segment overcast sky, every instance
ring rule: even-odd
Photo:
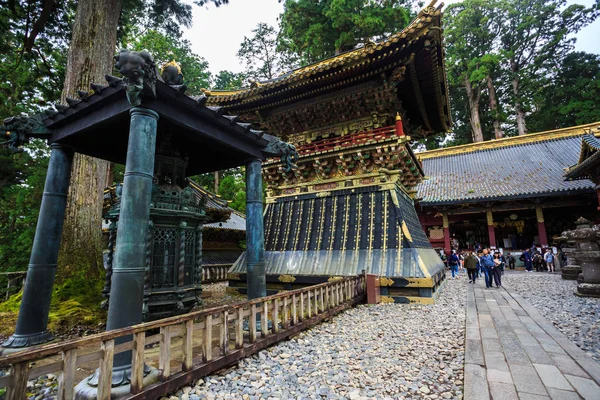
[[[237,58],[236,54],[244,36],[251,36],[251,31],[259,22],[265,22],[274,26],[278,26],[278,18],[283,9],[283,5],[276,0],[229,0],[229,5],[216,8],[211,5],[206,8],[193,6],[193,28],[184,31],[184,37],[192,42],[192,51],[208,60],[211,73],[216,73],[221,70],[227,70],[239,72],[243,69]],[[600,19],[589,26],[580,31],[577,35],[576,50],[600,54]],[[569,4],[577,3],[590,6],[595,0],[568,0]],[[446,4],[456,2],[460,0],[447,0]],[[191,4],[192,0],[185,0]]]

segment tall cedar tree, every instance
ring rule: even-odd
[[[586,9],[583,5],[574,4],[567,7],[567,0],[499,0],[496,16],[505,20],[499,25],[502,50],[506,56],[506,64],[509,70],[514,110],[518,129],[518,135],[527,134],[526,113],[530,111],[529,102],[539,84],[539,77],[550,74],[555,66],[555,60],[564,58],[568,52],[572,50],[575,39],[571,36],[595,18],[595,8]]]
[[[281,33],[280,48],[287,50],[299,56],[303,65],[308,64],[354,48],[359,44],[371,40],[379,40],[399,31],[407,25],[413,16],[410,10],[411,0],[286,0],[284,4],[284,11],[281,17]]]
[[[481,96],[484,89],[491,87],[489,93],[493,96],[491,102],[497,109],[497,102],[490,69],[490,54],[497,31],[493,14],[494,10],[493,1],[481,0],[468,0],[448,6],[446,12],[447,27],[445,34],[446,38],[447,60],[449,80],[454,98],[457,91],[465,91],[468,107],[473,142],[480,142],[484,140],[480,111]]]

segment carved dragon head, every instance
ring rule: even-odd
[[[156,97],[156,81],[158,78],[158,71],[152,56],[146,51],[139,52],[122,49],[115,58],[115,67],[123,76],[123,84],[125,85],[127,97],[132,106],[140,106],[142,99],[142,95],[152,97]]]

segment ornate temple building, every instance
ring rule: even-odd
[[[415,138],[446,131],[451,126],[442,45],[441,8],[431,3],[407,28],[378,43],[370,42],[361,47],[289,72],[269,81],[253,83],[250,88],[233,91],[206,91],[208,105],[233,115],[296,146],[299,156],[293,169],[284,168],[283,162],[273,159],[263,162],[263,175],[267,183],[267,205],[264,213],[267,289],[271,292],[322,282],[337,277],[357,274],[364,270],[382,276],[382,293],[387,301],[405,302],[420,301],[431,302],[444,276],[444,266],[423,232],[413,205],[414,186],[423,179],[423,171],[409,144]],[[230,286],[244,293],[246,285],[245,259],[243,254],[230,271]]]
[[[563,231],[574,229],[576,220],[581,216],[591,221],[598,220],[596,186],[590,179],[590,172],[584,169],[597,159],[595,147],[599,142],[593,136],[600,134],[600,122],[585,125],[423,152],[417,154],[425,174],[425,179],[417,185],[418,212],[420,221],[433,247],[449,252],[453,248],[465,249],[474,247],[476,243],[517,253],[532,246],[545,247],[558,244],[552,239],[560,236]],[[572,180],[565,181],[565,170],[575,164],[579,164],[568,171],[566,177]]]

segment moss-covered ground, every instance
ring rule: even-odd
[[[91,277],[83,273],[73,274],[63,282],[55,285],[53,290],[48,327],[52,332],[59,335],[64,333],[73,326],[94,326],[106,321],[106,311],[100,309],[100,304],[103,300],[101,292],[103,287],[103,277]],[[22,296],[22,290],[10,297],[7,301],[0,303],[0,335],[7,336],[14,332]]]

